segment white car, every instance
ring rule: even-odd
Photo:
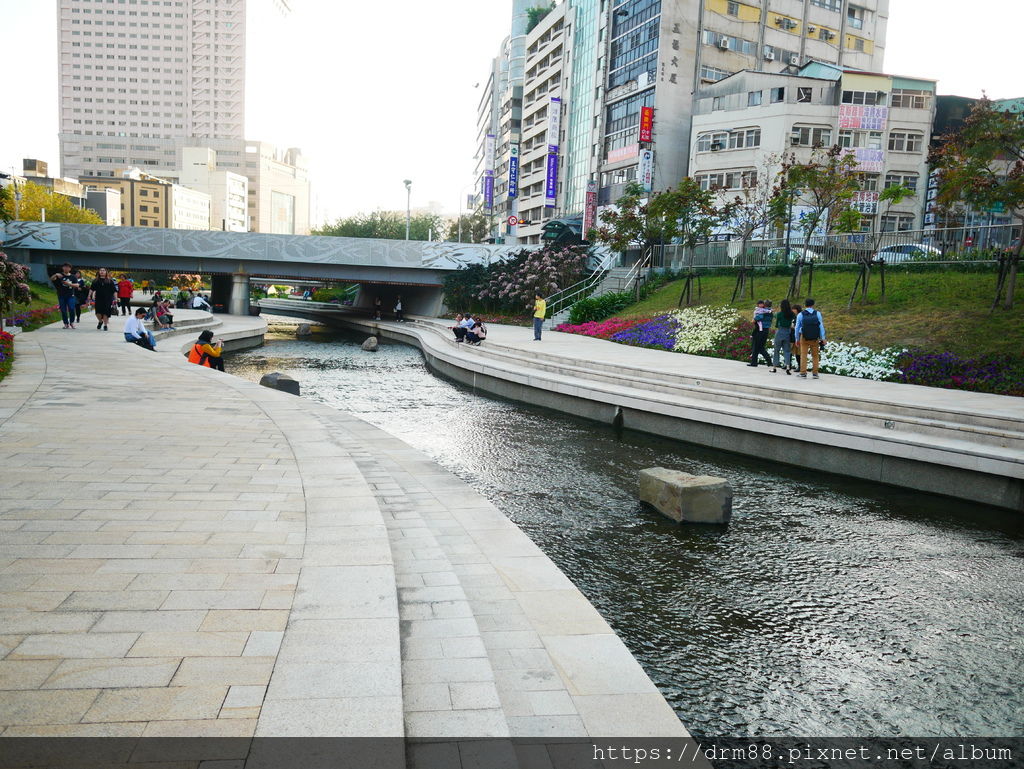
[[[927,261],[942,256],[941,250],[935,247],[924,244],[914,243],[887,246],[878,250],[874,255],[874,260],[883,260],[889,264],[912,261]]]
[[[820,261],[822,257],[819,253],[809,248],[803,247],[791,247],[787,248],[783,247],[779,247],[768,249],[764,254],[765,262],[769,264],[793,264],[799,259]]]

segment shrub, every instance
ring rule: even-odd
[[[1007,357],[995,357],[972,359],[963,358],[951,352],[933,353],[918,351],[905,352],[901,358],[897,381],[927,386],[1018,396],[1024,395],[1024,366]]]
[[[634,295],[630,292],[613,292],[596,297],[589,297],[581,300],[572,305],[570,312],[569,324],[576,325],[603,320],[610,317],[634,303]]]
[[[10,371],[13,361],[14,356],[13,343],[13,335],[7,332],[0,331],[0,380]]]

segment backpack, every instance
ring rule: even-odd
[[[811,341],[819,340],[821,335],[821,325],[819,320],[819,316],[816,310],[805,310],[802,312],[803,316],[801,327],[801,336],[804,340]]]

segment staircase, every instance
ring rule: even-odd
[[[639,261],[628,267],[610,267],[611,259],[606,257],[606,262],[589,278],[548,298],[548,308],[557,307],[546,322],[546,328],[553,329],[559,325],[568,322],[573,304],[584,298],[600,297],[607,294],[631,290],[635,287],[639,278],[646,275],[650,260],[650,255],[646,254]]]

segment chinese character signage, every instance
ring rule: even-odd
[[[496,138],[494,134],[487,134],[485,142],[485,161],[483,187],[484,205],[487,213],[493,212],[494,187],[494,165]]]
[[[640,119],[639,142],[652,142],[653,129],[654,109],[651,107],[641,107]]]
[[[640,152],[639,159],[638,178],[645,192],[650,192],[653,188],[654,166],[653,156],[654,158],[654,151],[649,149],[645,149]]]
[[[881,131],[885,129],[888,116],[888,107],[878,106],[848,105],[844,104],[839,107],[839,129],[853,129]]]
[[[639,144],[633,144],[608,151],[607,162],[612,163],[635,157],[639,154]]]
[[[597,198],[597,186],[595,181],[592,180],[587,183],[582,233],[584,239],[587,239],[587,233],[596,226]]]
[[[558,158],[561,112],[561,100],[557,97],[551,97],[548,109],[547,120],[547,136],[548,152],[546,166],[545,195],[545,207],[552,207],[556,206],[557,196]]]
[[[884,168],[884,160],[885,154],[883,150],[878,149],[860,148],[854,149],[845,149],[843,154],[853,154],[857,164],[857,171],[864,173],[881,173]]]
[[[519,143],[515,142],[510,145],[509,171],[508,174],[508,190],[507,194],[509,198],[513,198],[517,197],[518,191],[519,165]]]
[[[876,191],[862,191],[855,192],[851,205],[854,209],[865,215],[872,215],[877,213],[879,198],[879,193]]]

